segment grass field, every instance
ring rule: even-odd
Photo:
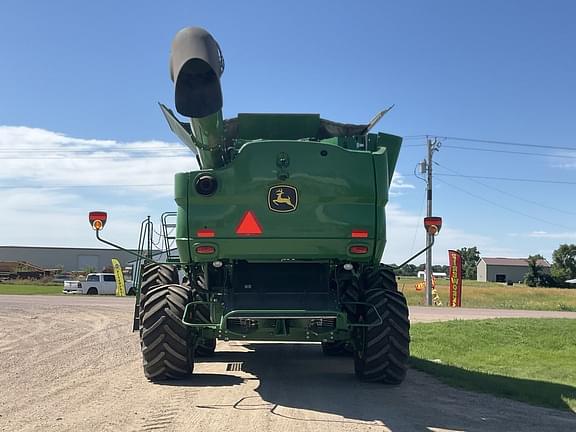
[[[19,283],[15,284],[5,283],[0,283],[0,294],[24,294],[28,295],[43,294],[43,295],[50,294],[52,295],[57,294],[62,294],[63,284],[55,285],[25,284]]]
[[[452,321],[440,323],[416,324],[412,326],[411,363],[413,367],[434,375],[447,384],[475,391],[490,393],[542,406],[576,411],[576,320],[562,319],[493,319],[480,321]]]
[[[509,309],[546,310],[567,311],[576,311],[576,289],[542,288],[532,288],[522,284],[516,284],[511,286],[495,283],[463,280],[462,293],[462,307]],[[424,291],[416,291],[415,284],[423,280],[415,277],[401,277],[398,281],[399,289],[403,291],[410,305],[424,305]],[[449,281],[445,279],[437,279],[436,288],[444,307],[448,304],[449,292]]]
[[[545,310],[566,311],[576,311],[576,289],[536,288],[531,288],[521,284],[516,284],[512,286],[507,286],[503,284],[481,282],[464,280],[463,285],[463,292],[462,307],[469,307],[507,309]],[[61,294],[63,284],[49,285],[25,282],[11,283],[0,283],[0,294]],[[409,305],[424,305],[424,291],[416,291],[415,284],[422,280],[415,277],[401,277],[398,281],[399,289],[403,291],[407,298]],[[437,289],[444,307],[448,305],[448,280],[440,278],[437,282]]]

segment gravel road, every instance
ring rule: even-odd
[[[151,384],[142,375],[138,336],[130,331],[133,300],[101,297],[0,296],[0,431],[256,431],[279,430],[284,432],[323,431],[576,431],[576,415],[450,388],[425,374],[411,369],[403,385],[394,387],[357,382],[353,377],[351,358],[324,358],[317,344],[237,343],[219,343],[215,357],[197,362],[194,376],[187,380],[162,384]],[[432,321],[455,317],[536,316],[532,313],[518,315],[519,311],[497,311],[412,308],[412,321]],[[553,316],[576,318],[574,313],[553,313]]]

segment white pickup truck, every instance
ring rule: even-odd
[[[114,295],[116,292],[116,281],[114,273],[91,273],[86,276],[86,281],[64,281],[63,294],[83,294],[90,295],[107,294]],[[134,295],[134,290],[132,281],[125,281],[125,287],[128,295]]]

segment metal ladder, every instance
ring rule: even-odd
[[[162,234],[164,242],[164,247],[166,255],[166,262],[179,262],[179,256],[175,255],[174,252],[177,251],[176,246],[176,224],[177,212],[166,212],[161,215],[162,230]]]

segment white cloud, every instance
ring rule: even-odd
[[[573,152],[569,151],[562,151],[554,153],[559,157],[564,158],[561,162],[557,162],[561,158],[554,158],[553,160],[552,167],[557,168],[572,169],[576,168],[576,151]]]
[[[407,211],[395,203],[391,203],[386,206],[387,224],[387,242],[383,260],[387,263],[394,263],[399,264],[425,246],[425,232],[422,218],[415,214]],[[433,253],[433,264],[448,264],[448,250],[477,246],[483,255],[490,256],[498,255],[505,256],[519,255],[519,251],[512,248],[501,247],[497,239],[470,232],[445,220],[440,233],[436,238]],[[412,262],[418,264],[424,262],[426,255],[422,255]]]
[[[567,240],[572,239],[576,239],[576,232],[559,232],[551,233],[544,231],[533,231],[527,234],[528,237],[539,238]]]
[[[188,171],[198,167],[195,158],[182,144],[157,141],[120,142],[112,140],[102,140],[75,138],[42,129],[24,127],[0,126],[0,153],[4,162],[0,171],[0,182],[5,186],[48,187],[62,186],[71,188],[83,186],[150,185],[138,188],[139,193],[148,193],[156,195],[171,196],[173,192],[173,177],[176,172]],[[110,188],[108,192],[120,192],[123,188]]]
[[[406,183],[405,176],[404,176],[400,173],[398,171],[394,171],[394,172],[391,184],[391,189],[413,189],[416,187],[412,184]]]
[[[188,171],[198,168],[195,159],[183,145],[174,142],[148,141],[125,142],[77,138],[41,129],[22,127],[0,126],[0,192],[2,196],[2,210],[0,214],[0,245],[17,245],[103,247],[96,240],[87,220],[87,213],[92,210],[105,210],[110,216],[103,236],[128,247],[134,247],[137,242],[141,219],[149,215],[157,222],[162,211],[174,211],[173,190],[174,173]],[[385,261],[399,263],[424,246],[424,232],[421,217],[407,211],[394,202],[387,206],[387,229],[388,233]],[[503,248],[497,240],[468,231],[445,220],[445,225],[438,237],[434,252],[434,263],[447,264],[447,249],[477,246],[484,255],[523,256],[516,250]],[[402,174],[395,172],[391,187],[391,194],[415,189]],[[156,185],[139,187],[127,187],[121,185]],[[422,257],[415,262],[424,262]]]
[[[120,142],[113,140],[102,140],[77,138],[37,128],[0,126],[0,192],[2,199],[2,210],[0,214],[0,245],[78,246],[102,247],[102,243],[97,242],[87,220],[87,213],[92,210],[106,210],[109,214],[109,222],[106,227],[105,236],[129,247],[136,246],[141,219],[148,215],[158,218],[161,212],[174,210],[173,193],[174,173],[197,169],[196,160],[184,146],[173,142],[151,141]],[[148,185],[152,186],[128,187],[123,185]]]
[[[392,179],[389,190],[389,196],[399,196],[404,194],[402,190],[410,189],[414,189],[415,187],[414,185],[406,182],[406,177],[397,171],[394,172]]]
[[[547,239],[562,240],[567,240],[565,241],[576,239],[576,232],[549,232],[542,230],[533,230],[535,231],[520,233],[509,233],[507,234],[509,237],[520,238]]]
[[[406,182],[406,178],[402,174],[397,171],[394,171],[391,184],[390,189],[413,189],[416,187],[412,184],[410,184]]]

